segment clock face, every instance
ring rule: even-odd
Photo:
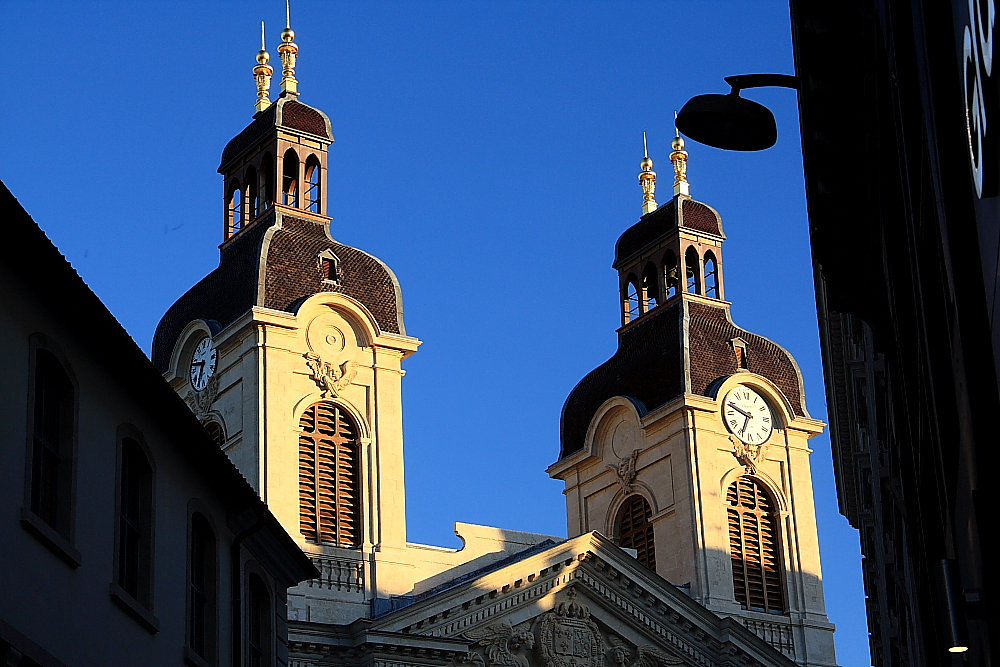
[[[207,337],[201,340],[193,353],[190,370],[190,378],[193,388],[197,391],[203,391],[207,386],[209,381],[215,372],[217,363],[217,352],[212,343],[211,338]]]
[[[738,438],[747,444],[758,445],[762,444],[768,440],[773,430],[773,418],[769,407],[764,399],[756,391],[740,384],[729,391],[723,402],[722,411],[727,428]]]

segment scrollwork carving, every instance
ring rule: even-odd
[[[534,645],[534,635],[528,630],[517,631],[506,621],[502,620],[485,627],[465,632],[464,637],[485,648],[487,658],[486,667],[530,667],[526,656],[514,653],[521,649],[530,650]],[[483,658],[477,654],[470,654],[469,662],[474,662],[477,656],[481,662]]]
[[[309,352],[304,355],[307,365],[311,372],[310,376],[321,390],[323,398],[337,397],[341,391],[351,383],[358,373],[358,364],[352,360],[345,361],[338,366],[325,361],[317,353]]]

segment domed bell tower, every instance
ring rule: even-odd
[[[273,68],[263,42],[253,70],[258,92],[253,121],[226,145],[218,171],[223,177],[223,232],[219,265],[173,304],[156,327],[152,359],[283,524],[323,572],[323,578],[290,592],[290,604],[301,619],[344,624],[369,614],[371,599],[409,591],[413,582],[397,572],[398,554],[406,550],[401,397],[402,363],[421,343],[405,333],[400,285],[392,271],[376,257],[335,240],[331,234],[327,182],[328,150],[334,140],[329,119],[323,112],[300,101],[295,66],[298,53],[294,32],[286,25],[278,48],[282,61],[281,95],[272,104],[268,95]],[[377,552],[382,561],[377,590],[373,566]]]
[[[597,529],[634,553],[637,559],[717,614],[733,617],[802,666],[835,666],[833,627],[826,617],[807,441],[822,432],[824,425],[807,414],[801,372],[789,353],[773,342],[734,325],[725,296],[722,246],[725,239],[721,217],[714,209],[691,198],[684,141],[678,134],[672,141],[673,198],[661,207],[655,200],[656,175],[647,151],[638,177],[644,193],[642,218],[620,236],[614,249],[621,308],[618,352],[575,386],[562,409],[560,458],[547,472],[565,483],[570,537]]]

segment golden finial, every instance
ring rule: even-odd
[[[282,60],[283,68],[281,86],[282,94],[298,96],[297,80],[295,78],[295,69],[298,47],[294,42],[295,34],[290,25],[290,11],[289,0],[286,0],[286,27],[281,33],[282,43],[276,48]]]
[[[643,133],[644,149],[644,157],[641,162],[641,171],[638,176],[644,195],[642,210],[644,215],[656,210],[658,205],[655,199],[656,174],[653,170],[653,161],[648,155],[648,150],[646,136],[646,132]]]
[[[268,108],[271,104],[269,97],[270,84],[273,73],[273,67],[268,64],[270,56],[266,49],[264,33],[264,23],[262,20],[261,37],[261,49],[257,54],[256,59],[258,63],[253,69],[257,87],[257,101],[255,107],[258,113]]]
[[[690,196],[690,187],[686,177],[688,154],[684,149],[684,141],[676,127],[676,119],[677,113],[675,110],[675,137],[672,141],[672,147],[673,151],[670,155],[670,159],[673,165],[675,176],[673,191],[675,196],[680,195]]]

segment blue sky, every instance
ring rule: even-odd
[[[330,210],[334,238],[376,254],[393,268],[402,283],[408,332],[425,342],[405,365],[404,396],[409,540],[455,547],[454,520],[565,535],[565,507],[560,485],[543,472],[558,454],[558,419],[563,401],[576,382],[615,351],[619,320],[615,273],[611,268],[614,241],[640,214],[639,164],[644,130],[659,174],[661,201],[667,200],[672,113],[694,94],[729,91],[721,78],[731,74],[793,71],[788,6],[782,2],[410,2],[351,3],[294,0],[291,18],[298,37],[301,100],[329,113],[336,138],[330,158]],[[284,16],[280,0],[232,2],[0,3],[0,24],[15,48],[8,62],[0,177],[146,351],[160,315],[186,289],[217,265],[223,220],[223,186],[216,170],[223,145],[250,121],[256,96],[251,73],[263,18],[273,59]],[[760,89],[745,94],[776,112],[779,144],[758,154],[724,152],[689,142],[691,194],[719,210],[727,227],[725,285],[735,322],[788,348],[803,368],[811,414],[826,417],[795,101],[790,90]],[[838,512],[828,438],[814,438],[813,468],[828,609],[837,631],[838,660],[842,665],[869,665],[858,536]]]

